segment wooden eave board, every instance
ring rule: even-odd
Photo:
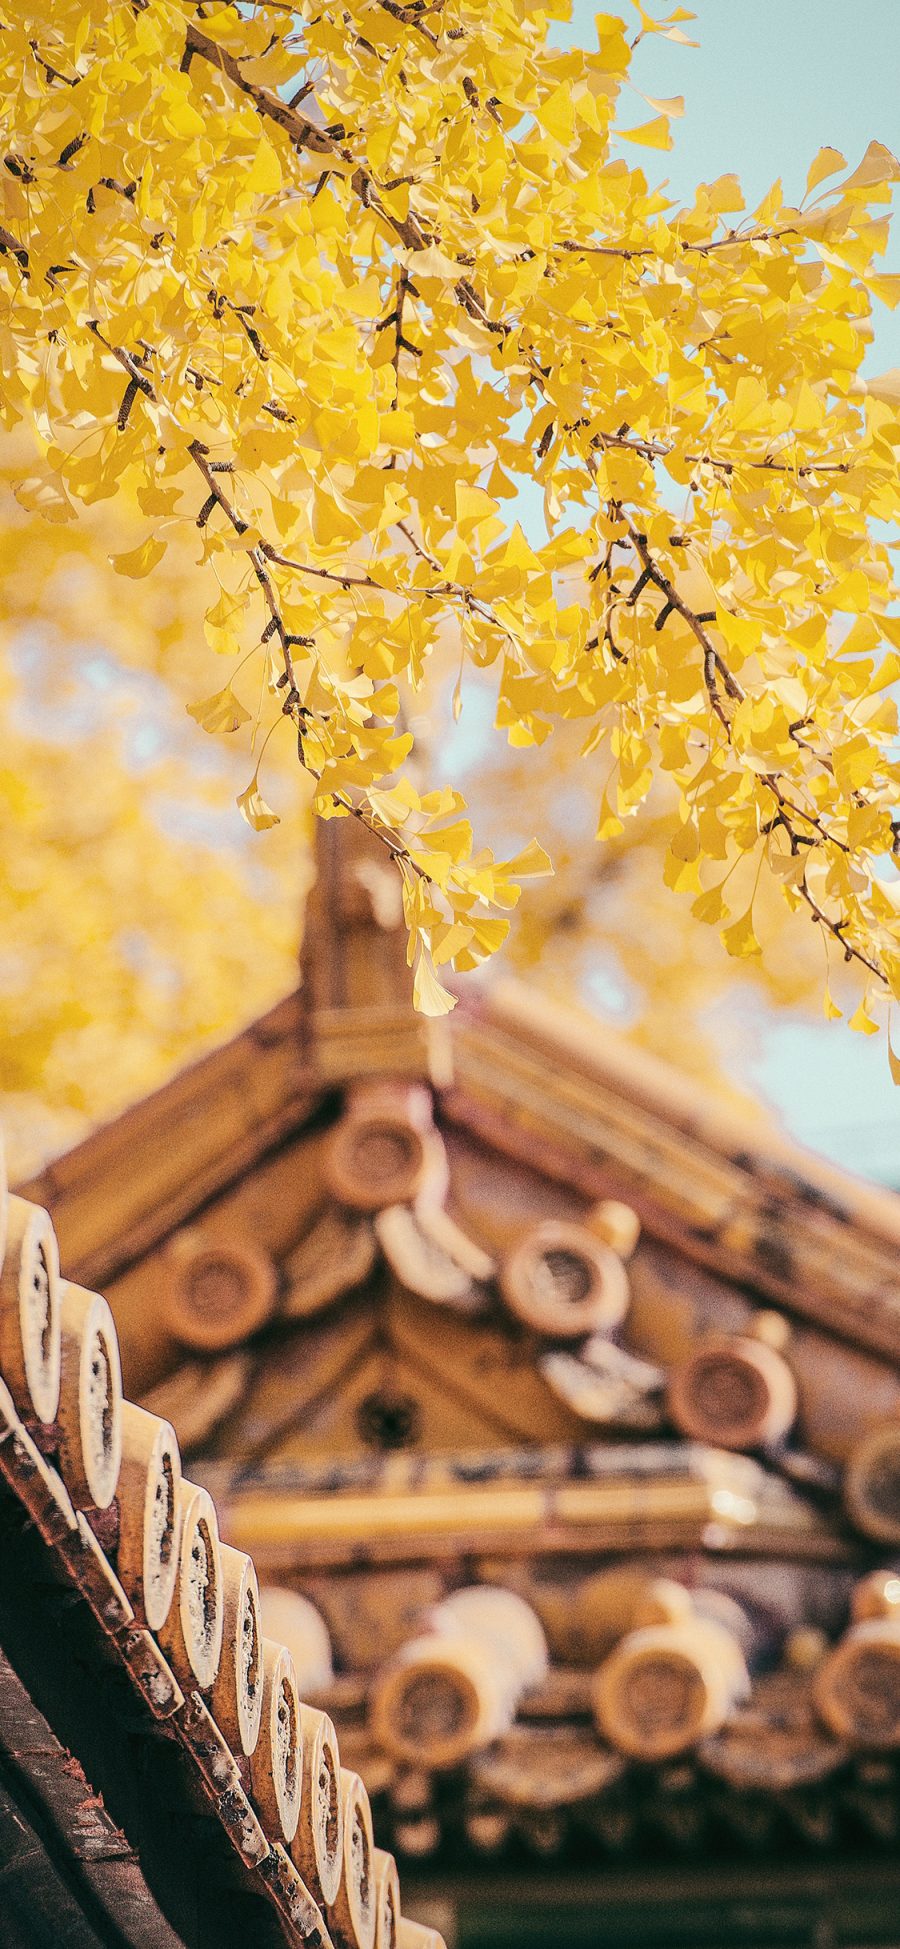
[[[296,1245],[322,1195],[319,1171],[319,1137],[315,1129],[289,1130],[274,1148],[259,1154],[235,1182],[222,1186],[210,1200],[184,1216],[212,1235],[234,1232],[279,1261]],[[137,1396],[150,1388],[182,1358],[182,1350],[167,1328],[165,1318],[165,1286],[172,1275],[165,1235],[106,1282],[105,1291],[114,1312],[119,1333],[125,1388]]]
[[[519,981],[502,980],[483,991],[477,1002],[455,1012],[452,1021],[463,1032],[475,1021],[540,1056],[552,1091],[557,1072],[569,1071],[607,1088],[633,1107],[694,1138],[710,1153],[738,1162],[807,1201],[831,1208],[835,1214],[900,1247],[900,1198],[819,1157],[780,1132],[762,1107],[755,1116],[725,1103],[697,1079],[639,1048],[615,1029]]]
[[[631,1300],[620,1338],[629,1351],[666,1370],[687,1359],[699,1340],[709,1332],[740,1335],[754,1330],[755,1315],[770,1299],[748,1283],[738,1284],[724,1253],[721,1265],[700,1264],[694,1255],[645,1229],[628,1267]],[[872,1425],[886,1421],[900,1409],[900,1365],[895,1357],[851,1343],[845,1332],[808,1317],[798,1317],[792,1290],[786,1311],[793,1312],[788,1358],[797,1379],[799,1399],[796,1440],[801,1447],[839,1465]],[[572,1187],[571,1160],[562,1160],[557,1179],[541,1173],[533,1157],[504,1155],[459,1123],[444,1128],[451,1168],[450,1209],[460,1225],[499,1258],[515,1245],[524,1228],[549,1218],[580,1219],[588,1199]],[[472,1333],[473,1361],[479,1330],[456,1315],[445,1331],[451,1338]],[[425,1357],[435,1358],[445,1330],[435,1328]],[[414,1317],[424,1325],[430,1309],[422,1305]],[[531,1342],[533,1361],[541,1349]]]
[[[452,1018],[454,1082],[441,1096],[444,1118],[474,1132],[499,1158],[514,1159],[583,1199],[618,1193],[634,1201],[650,1234],[849,1338],[895,1358],[900,1357],[900,1198],[864,1184],[785,1141],[766,1122],[743,1118],[711,1099],[701,1086],[629,1045],[623,1037],[518,984],[502,981],[475,1002],[466,999]],[[51,1209],[71,1276],[92,1286],[108,1281],[242,1175],[312,1113],[321,1097],[312,1060],[303,1054],[306,1023],[300,996],[292,995],[238,1036],[54,1162],[23,1190]]]
[[[452,1444],[464,1451],[496,1439],[496,1427],[451,1384],[444,1385],[417,1362],[376,1339],[328,1393],[323,1393],[268,1452],[274,1466],[324,1455],[335,1457],[365,1453],[366,1444],[359,1428],[370,1404],[383,1398],[412,1417],[416,1446],[421,1450]]]
[[[492,1321],[470,1319],[394,1288],[386,1301],[385,1326],[395,1353],[406,1356],[424,1377],[473,1409],[495,1443],[518,1439],[537,1446],[579,1440],[585,1425],[560,1402],[536,1369],[536,1346],[531,1336]],[[452,1445],[444,1440],[436,1445],[445,1449]]]
[[[521,1442],[535,1451],[549,1444],[577,1442],[584,1434],[583,1424],[559,1402],[535,1367],[531,1340],[497,1322],[468,1321],[377,1278],[357,1295],[342,1300],[320,1318],[273,1328],[258,1344],[255,1368],[239,1405],[200,1453],[217,1464],[217,1480],[225,1481],[224,1467],[250,1477],[323,1458],[364,1460],[373,1453],[359,1427],[366,1400],[381,1393],[409,1403],[416,1427],[407,1452],[424,1462],[435,1454],[483,1452]]]
[[[39,1532],[6,1482],[0,1484],[0,1646],[58,1740],[78,1763],[71,1771],[76,1784],[86,1776],[140,1863],[144,1877],[176,1938],[197,1949],[270,1949],[285,1943],[280,1923],[262,1882],[237,1854],[221,1820],[210,1817],[210,1803],[200,1789],[198,1772],[179,1743],[167,1736],[150,1704],[134,1689],[123,1668],[113,1627],[101,1624],[85,1597],[73,1587],[54,1549]],[[173,1949],[153,1935],[150,1916],[146,1934],[136,1933],[132,1949]],[[103,1949],[122,1949],[129,1936],[109,1929]]]
[[[802,1318],[793,1322],[787,1357],[797,1382],[798,1406],[795,1439],[800,1447],[839,1465],[871,1426],[887,1421],[900,1410],[900,1368],[895,1362],[823,1330],[817,1323]],[[631,1302],[624,1336],[630,1349],[650,1361],[666,1367],[686,1359],[705,1333],[741,1334],[751,1330],[755,1307],[752,1295],[660,1243],[644,1239],[629,1266]]]
[[[319,1094],[301,1060],[302,1012],[298,995],[291,995],[229,1043],[179,1073],[163,1087],[84,1140],[19,1189],[23,1195],[51,1209],[69,1276],[88,1286],[102,1286],[252,1165],[291,1130],[303,1124],[315,1109]]]
[[[218,1463],[224,1460],[238,1473],[254,1468],[294,1437],[302,1442],[303,1432],[310,1424],[316,1425],[322,1406],[342,1398],[343,1390],[377,1343],[377,1321],[370,1303],[362,1298],[349,1301],[334,1316],[271,1338],[262,1352],[241,1404],[217,1432],[207,1451]]]
[[[182,1941],[163,1916],[142,1875],[139,1860],[93,1790],[77,1760],[61,1744],[0,1649],[0,1779],[32,1830],[31,1901],[34,1907],[35,1942],[78,1944],[82,1939],[75,1929],[82,1924],[85,1943],[100,1944],[89,1917],[98,1913],[120,1940],[139,1949],[183,1949]],[[5,1940],[4,1923],[10,1864],[6,1858],[0,1882],[0,1940]],[[104,1927],[101,1941],[109,1940]]]
[[[900,1200],[833,1170],[764,1129],[761,1135],[709,1110],[698,1088],[694,1124],[687,1114],[694,1086],[652,1064],[655,1102],[641,1064],[629,1091],[632,1050],[603,1034],[590,1061],[595,1036],[548,1002],[550,1028],[543,1027],[544,998],[517,993],[515,1007],[462,1015],[455,1030],[455,1082],[442,1099],[442,1117],[475,1135],[484,1146],[564,1186],[583,1200],[619,1195],[635,1206],[649,1235],[863,1347],[900,1360]]]
[[[301,1486],[304,1456],[297,1448],[298,1479],[292,1481],[290,1452],[284,1444],[272,1457],[270,1470],[214,1476],[224,1535],[238,1547],[250,1551],[261,1570],[303,1573],[308,1566],[438,1562],[450,1558],[494,1557],[520,1561],[591,1555],[613,1557],[637,1551],[682,1550],[838,1564],[852,1562],[856,1548],[840,1529],[791,1488],[759,1467],[742,1480],[730,1457],[709,1450],[707,1468],[696,1467],[687,1451],[683,1469],[677,1467],[677,1452],[654,1470],[639,1448],[615,1450],[619,1464],[592,1476],[547,1476],[536,1470],[473,1483],[462,1469],[416,1473],[413,1457],[406,1483],[394,1476],[377,1489],[335,1488],[334,1492],[305,1492]]]

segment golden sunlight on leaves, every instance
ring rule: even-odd
[[[419,953],[414,972],[414,1000],[416,1008],[426,1016],[439,1017],[449,1012],[455,1005],[455,998],[438,980],[427,955],[424,951]]]
[[[238,795],[236,802],[245,821],[256,831],[266,830],[279,823],[279,816],[264,800],[259,790],[256,775],[250,785]]]
[[[304,1],[205,11],[171,0],[84,9],[81,0],[0,0],[6,164],[0,181],[1,421],[29,449],[13,480],[22,519],[45,517],[58,536],[92,520],[110,582],[140,578],[135,608],[190,558],[201,614],[191,641],[160,620],[169,680],[202,728],[272,752],[277,803],[289,762],[299,761],[322,817],[352,815],[377,832],[399,871],[420,1006],[449,1006],[432,967],[471,970],[500,946],[524,876],[547,867],[539,848],[504,862],[484,849],[460,802],[434,813],[409,772],[408,708],[451,647],[458,712],[472,671],[492,673],[498,726],[512,752],[555,752],[562,732],[577,732],[601,848],[614,848],[652,804],[665,882],[742,962],[784,951],[756,911],[779,903],[796,939],[815,935],[822,967],[856,981],[845,1012],[866,1033],[900,991],[900,909],[890,893],[898,850],[897,586],[882,525],[897,518],[900,403],[893,380],[862,380],[873,305],[896,303],[900,282],[881,270],[898,162],[878,140],[851,170],[837,150],[820,150],[803,187],[776,183],[749,215],[735,177],[722,176],[680,209],[618,142],[663,152],[680,99],[649,101],[655,115],[635,128],[625,95],[635,21],[598,14],[596,51],[559,51],[545,37],[563,2],[456,0],[452,16],[349,0],[339,13]],[[547,538],[526,539],[514,515],[523,480],[541,494]],[[685,42],[683,7],[657,18],[638,5],[639,32]],[[238,803],[256,828],[275,821],[254,779]],[[126,509],[131,527],[123,548],[98,519]]]
[[[187,705],[188,713],[202,729],[212,734],[216,732],[232,733],[239,729],[241,725],[250,721],[250,713],[242,706],[229,686],[199,703]]]

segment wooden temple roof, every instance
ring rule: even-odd
[[[501,1865],[524,1846],[534,1861],[644,1858],[655,1849],[891,1847],[900,1828],[900,1199],[829,1166],[580,1015],[507,981],[463,993],[450,1019],[430,1025],[413,1014],[393,880],[349,819],[326,826],[299,993],[41,1173],[23,1192],[49,1210],[71,1278],[109,1294],[129,1394],[174,1429],[193,1478],[214,1495],[227,1544],[252,1555],[264,1584],[306,1606],[293,1646],[301,1686],[332,1719],[344,1755],[372,1795],[377,1838],[410,1860]]]

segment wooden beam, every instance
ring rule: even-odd
[[[22,1188],[23,1195],[50,1209],[69,1276],[85,1286],[100,1287],[149,1250],[208,1199],[251,1169],[261,1156],[308,1119],[317,1102],[317,1089],[301,1062],[299,997],[292,995],[219,1050],[180,1072],[171,1082],[80,1143]]]
[[[342,817],[316,823],[317,877],[306,904],[302,964],[305,1045],[313,1072],[322,1082],[331,1084],[376,1074],[446,1083],[450,1077],[450,1039],[446,1025],[415,1014],[412,1003],[412,973],[407,963],[407,943],[399,875],[384,848],[356,818]]]
[[[0,1940],[14,1942],[5,1932],[12,1912],[9,1844],[18,1827],[21,1871],[14,1876],[24,1896],[28,1943],[76,1948],[108,1941],[96,1934],[85,1913],[100,1913],[124,1940],[140,1949],[183,1949],[182,1939],[165,1919],[143,1877],[138,1858],[92,1788],[77,1761],[64,1749],[6,1658],[0,1650],[0,1825],[8,1825],[9,1807],[16,1809],[16,1819],[0,1849],[3,1871],[0,1888]],[[26,1829],[30,1834],[31,1860],[25,1856]]]
[[[632,1477],[604,1481],[551,1484],[523,1482],[391,1492],[310,1497],[249,1491],[220,1498],[223,1533],[239,1548],[251,1550],[262,1572],[302,1565],[385,1563],[470,1555],[475,1550],[502,1556],[573,1554],[704,1546],[725,1551],[757,1552],[845,1561],[849,1553],[848,1543],[802,1506],[768,1509],[750,1494],[705,1480]]]

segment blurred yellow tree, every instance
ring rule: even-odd
[[[0,1085],[3,1121],[12,1171],[21,1175],[96,1119],[113,1114],[213,1042],[255,1015],[294,984],[302,883],[308,867],[308,823],[299,804],[261,856],[227,821],[240,761],[229,752],[198,746],[183,709],[203,657],[201,589],[186,550],[172,549],[160,574],[135,602],[135,587],[109,573],[106,552],[113,535],[123,548],[138,537],[128,508],[95,510],[79,525],[50,525],[16,505],[9,482],[23,472],[22,440],[7,443],[0,464],[0,830]]]
[[[190,711],[207,731],[253,735],[255,765],[238,803],[255,828],[275,822],[259,784],[260,761],[289,729],[321,816],[356,815],[379,832],[401,871],[419,1004],[434,1012],[453,1005],[434,968],[469,969],[503,942],[522,878],[547,864],[536,842],[503,863],[475,845],[459,791],[420,792],[407,775],[400,688],[417,688],[451,634],[459,649],[458,702],[468,665],[495,672],[498,725],[518,749],[574,724],[583,760],[604,752],[597,833],[616,840],[662,778],[658,809],[667,881],[740,959],[757,954],[756,896],[764,880],[859,974],[855,1024],[875,1027],[874,1004],[900,992],[900,916],[893,888],[900,778],[896,744],[900,636],[890,555],[876,525],[898,512],[898,387],[860,379],[872,301],[896,302],[900,281],[878,271],[897,162],[875,141],[858,167],[822,149],[796,202],[777,184],[749,215],[733,176],[706,185],[680,210],[620,156],[618,142],[664,150],[678,102],[656,102],[636,127],[616,124],[632,51],[621,19],[600,13],[596,53],[554,50],[546,29],[566,0],[350,0],[338,10],[274,0],[249,8],[192,0],[0,1],[6,141],[0,245],[5,423],[28,425],[40,457],[15,489],[21,507],[65,524],[84,505],[132,498],[144,519],[139,542],[112,552],[112,571],[140,581],[192,535],[200,558],[206,643],[226,666]],[[524,480],[541,486],[548,539],[530,543],[514,516]],[[682,37],[683,8],[656,22],[638,4],[639,32]]]

